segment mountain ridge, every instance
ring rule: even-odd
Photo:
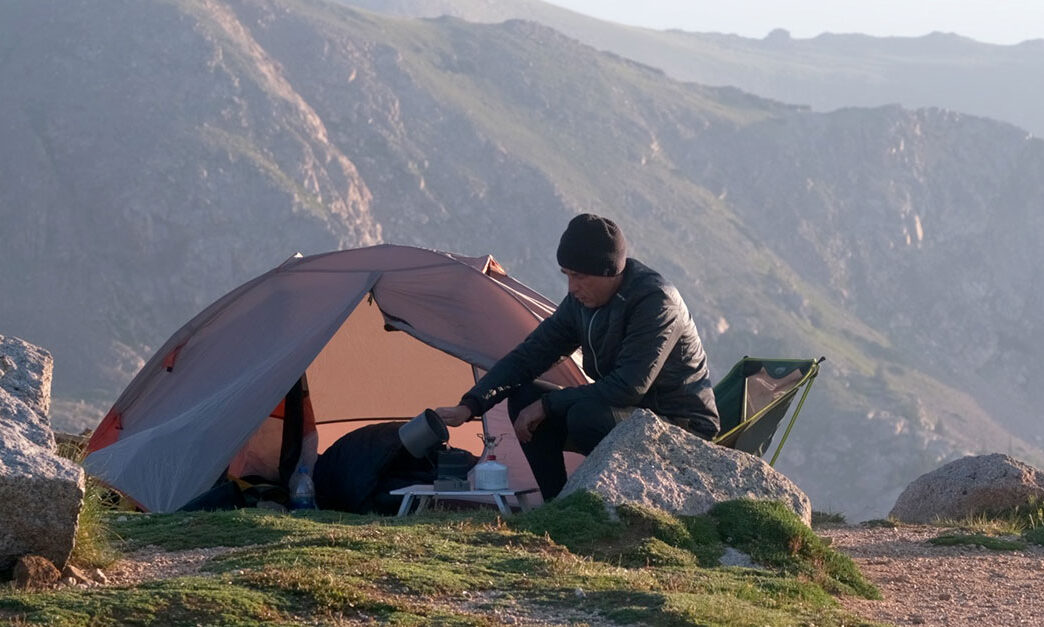
[[[779,465],[820,503],[859,516],[879,515],[914,476],[962,453],[1009,449],[1028,460],[1044,459],[1031,421],[1017,425],[994,405],[1009,391],[1011,412],[1033,406],[1031,383],[990,393],[1020,366],[994,355],[998,373],[978,388],[961,368],[931,368],[928,356],[947,362],[959,354],[934,339],[937,326],[958,334],[998,315],[975,304],[977,282],[964,294],[934,293],[942,308],[920,304],[897,323],[884,314],[912,289],[899,251],[921,241],[920,255],[933,255],[924,279],[963,285],[960,273],[944,274],[976,236],[957,212],[976,218],[980,232],[992,202],[1006,202],[997,233],[1031,240],[1040,234],[1040,221],[1030,221],[1041,186],[1040,142],[1007,125],[939,110],[853,109],[821,114],[740,92],[671,81],[660,70],[606,54],[529,21],[479,26],[462,21],[392,18],[312,0],[170,0],[151,6],[114,2],[102,13],[81,5],[20,1],[0,10],[0,41],[10,42],[0,65],[0,81],[25,80],[28,89],[0,95],[0,113],[37,120],[34,135],[17,124],[1,128],[0,222],[27,236],[10,239],[11,268],[0,276],[0,289],[22,297],[0,304],[0,329],[51,349],[56,359],[55,394],[70,412],[104,410],[141,363],[170,333],[217,296],[292,255],[385,242],[495,256],[516,277],[555,299],[563,290],[553,253],[562,225],[578,211],[596,211],[620,221],[637,255],[677,283],[698,322],[717,378],[741,355],[829,357]],[[1041,294],[1039,273],[1005,276],[1013,252],[995,244],[998,261],[983,271],[1005,298],[1024,292],[1019,311],[1032,311]],[[1015,316],[1027,355],[1041,348],[1040,328]],[[15,30],[34,33],[33,44],[7,37]],[[1010,181],[1003,199],[994,180]]]
[[[513,18],[531,20],[554,28],[589,45],[663,69],[672,78],[708,85],[728,85],[783,102],[808,105],[821,112],[848,106],[872,107],[895,103],[914,108],[935,106],[1006,121],[1044,137],[1044,113],[1037,104],[1044,98],[1044,89],[1035,78],[1044,72],[1044,39],[1034,39],[1011,45],[983,43],[956,34],[935,32],[918,37],[876,37],[859,34],[824,33],[812,38],[792,38],[785,29],[776,29],[760,40],[731,34],[674,30],[663,31],[603,21],[537,0],[491,0],[481,3],[465,3],[452,0],[339,0],[344,3],[387,14],[428,18],[448,14],[474,22],[500,22]]]

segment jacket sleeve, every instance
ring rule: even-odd
[[[462,398],[461,403],[468,406],[474,417],[483,414],[522,385],[532,382],[564,356],[573,353],[579,345],[579,332],[567,301],[563,301],[553,314],[541,322],[522,343],[501,359]]]
[[[635,306],[627,320],[620,350],[613,369],[595,383],[548,392],[544,397],[546,409],[557,414],[563,413],[573,404],[579,401],[597,399],[614,407],[635,406],[640,402],[658,376],[665,362],[677,343],[687,315],[687,310],[677,305],[666,292],[656,291],[643,297]]]

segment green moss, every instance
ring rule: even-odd
[[[322,531],[329,522],[350,522],[363,523],[373,521],[375,518],[321,511],[299,512],[289,515],[252,509],[211,512],[179,512],[168,514],[146,514],[122,512],[110,512],[107,516],[107,523],[117,535],[127,538],[126,548],[133,550],[152,545],[171,551],[218,546],[235,547],[275,542],[284,538]]]
[[[850,558],[834,551],[782,503],[768,501],[736,500],[717,504],[708,514],[718,521],[718,531],[725,542],[749,554],[756,562],[778,568],[787,573],[807,576],[831,593],[855,594],[872,599],[881,598],[877,589],[863,577]]]
[[[646,538],[621,556],[623,563],[639,566],[669,566],[690,567],[699,565],[698,558],[690,551],[671,545],[657,538]]]
[[[979,546],[993,550],[1021,550],[1026,548],[1026,543],[1018,540],[1013,540],[995,537],[982,534],[944,534],[929,540],[929,543],[939,546]]]
[[[811,520],[813,527],[823,525],[841,525],[846,524],[845,516],[841,513],[823,512],[813,510]]]
[[[692,540],[692,552],[698,556],[701,565],[705,567],[717,566],[726,546],[718,533],[717,523],[711,516],[704,516],[683,516],[679,517],[686,527]]]
[[[290,605],[257,590],[206,578],[184,577],[146,583],[133,588],[100,588],[83,591],[74,590],[0,597],[0,608],[14,613],[29,622],[60,626],[99,625],[194,625],[204,616],[209,624],[240,625],[289,624],[294,622],[286,611]]]
[[[667,546],[683,550],[695,556],[697,564],[707,567],[715,567],[724,551],[724,545],[718,535],[715,522],[707,516],[673,516],[662,511],[635,505],[622,505],[617,510],[621,521],[630,537],[639,545],[646,544],[645,538],[652,538],[658,540]]]
[[[597,495],[587,492],[576,492],[565,497],[554,500],[540,507],[512,518],[509,523],[511,527],[539,535],[546,535],[555,542],[564,546],[575,553],[589,555],[596,551],[604,542],[619,535],[622,529],[620,523],[612,521],[604,503]]]
[[[595,494],[581,492],[572,494],[514,519],[510,523],[514,528],[546,536],[573,552],[609,563],[630,566],[684,564],[715,566],[724,549],[713,521],[705,517],[677,517],[655,509],[629,504],[615,508],[616,520],[612,520],[603,500]]]
[[[677,517],[640,507],[620,508],[618,521],[613,521],[599,498],[582,494],[550,504],[524,516],[501,520],[494,512],[440,513],[397,519],[380,519],[316,512],[302,517],[245,511],[144,516],[118,514],[123,548],[162,543],[172,547],[237,546],[206,561],[199,575],[118,588],[61,591],[26,595],[0,589],[0,620],[61,625],[185,624],[271,625],[309,623],[332,624],[374,622],[407,625],[488,625],[496,609],[516,615],[584,616],[597,623],[612,620],[652,625],[733,624],[854,624],[817,582],[767,570],[700,567],[702,548],[720,545],[718,520],[710,517]],[[592,555],[572,552],[551,537],[557,536],[591,551]],[[593,528],[603,545],[583,540]]]
[[[898,527],[898,523],[891,519],[872,519],[860,523],[860,526],[868,528],[894,528]]]
[[[632,504],[624,504],[617,508],[618,516],[625,527],[651,535],[674,547],[691,548],[693,540],[686,525],[678,518],[662,511]]]
[[[1024,532],[1024,538],[1027,542],[1040,545],[1044,545],[1044,526],[1029,529]]]

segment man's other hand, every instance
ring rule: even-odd
[[[459,405],[454,407],[441,407],[434,410],[447,426],[454,427],[460,426],[471,418],[471,411],[466,405]]]
[[[514,427],[518,440],[523,443],[529,442],[532,438],[533,433],[543,421],[546,417],[542,401],[538,400],[523,409],[519,414],[514,423]]]

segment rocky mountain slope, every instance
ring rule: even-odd
[[[546,27],[518,21],[495,25],[385,17],[315,0],[170,0],[145,4],[114,0],[97,3],[16,0],[0,7],[0,82],[21,87],[0,92],[0,199],[6,263],[0,278],[0,330],[51,349],[55,357],[56,423],[94,422],[153,349],[210,300],[289,256],[384,241],[496,256],[514,275],[556,299],[565,291],[552,253],[568,217],[583,209],[603,213],[623,224],[636,254],[674,279],[692,307],[719,377],[742,355],[829,357],[778,466],[809,493],[817,510],[847,511],[851,520],[883,514],[909,480],[959,454],[998,450],[1031,460],[1044,459],[1032,410],[1038,395],[1031,359],[1044,350],[1040,322],[1032,314],[1041,297],[1038,250],[1044,143],[1011,126],[934,109],[915,111],[894,107],[814,113],[730,89],[678,83],[649,67],[599,52]]]
[[[136,372],[146,351],[222,290],[301,248],[332,248],[379,242],[381,231],[369,212],[370,194],[351,161],[329,139],[323,123],[230,10],[223,3],[194,3],[192,14],[166,2],[147,7],[122,2],[63,4],[46,2],[8,4],[0,21],[1,81],[11,87],[0,92],[0,147],[0,216],[4,226],[6,267],[0,279],[4,294],[3,319],[8,332],[38,338],[58,355],[58,392],[105,399]]]
[[[395,15],[419,17],[455,16],[472,22],[501,22],[515,18],[542,23],[584,43],[662,69],[676,79],[710,85],[731,85],[756,94],[825,111],[851,106],[873,107],[899,103],[907,107],[940,107],[1006,121],[1044,137],[1044,84],[1036,78],[1044,74],[1044,39],[1032,40],[1016,45],[985,44],[955,34],[936,33],[919,37],[873,37],[856,34],[825,34],[809,39],[795,39],[780,28],[761,40],[717,33],[650,30],[601,21],[537,0],[486,0],[482,2],[464,2],[457,0],[340,0],[351,5]]]

